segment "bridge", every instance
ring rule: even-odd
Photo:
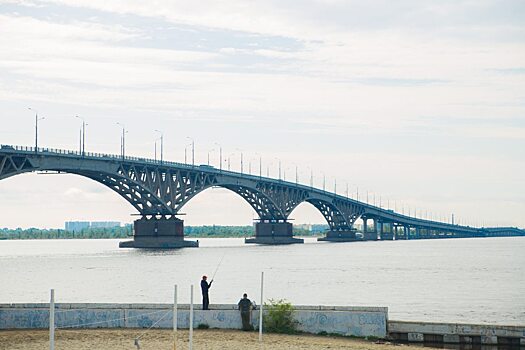
[[[320,241],[343,242],[361,240],[424,239],[525,235],[525,231],[513,227],[497,228],[479,228],[423,219],[402,214],[309,186],[283,180],[224,170],[202,165],[198,166],[188,164],[134,157],[44,148],[0,145],[0,180],[24,173],[41,171],[74,174],[89,178],[106,186],[117,193],[134,207],[142,217],[134,222],[134,241],[121,242],[120,247],[157,248],[172,248],[197,246],[198,242],[184,240],[184,222],[176,216],[193,197],[211,187],[222,187],[238,194],[252,207],[259,217],[255,227],[255,237],[245,239],[246,243],[275,244],[303,243],[302,239],[293,237],[293,227],[289,220],[290,214],[301,203],[308,202],[318,209],[329,225],[329,230]],[[353,226],[357,219],[363,219],[363,237],[358,237]],[[368,224],[369,220],[373,223],[371,228]]]

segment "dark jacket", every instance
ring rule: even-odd
[[[239,310],[242,312],[247,312],[251,310],[252,306],[252,302],[247,298],[243,298],[239,301],[238,306]]]
[[[201,280],[201,286],[202,294],[204,295],[208,294],[208,291],[211,286],[212,282],[208,283],[204,280]]]

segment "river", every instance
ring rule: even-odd
[[[318,242],[307,237],[304,244],[281,246],[245,245],[242,239],[200,239],[201,247],[170,251],[151,251],[118,248],[118,240],[46,240],[0,241],[0,303],[45,302],[49,301],[49,289],[54,287],[57,302],[171,303],[174,283],[179,286],[179,303],[189,303],[190,283],[196,286],[196,301],[200,299],[198,285],[203,274],[212,275],[221,261],[210,294],[211,303],[236,303],[245,291],[259,304],[261,270],[265,273],[265,298],[286,299],[297,305],[388,306],[390,319],[403,320],[483,323],[525,325],[525,237],[487,238],[339,243]]]

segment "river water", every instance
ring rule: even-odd
[[[199,284],[202,274],[212,275],[221,261],[210,294],[211,303],[236,303],[244,291],[259,303],[261,270],[265,273],[264,298],[285,299],[300,305],[388,306],[390,319],[430,321],[488,323],[514,325],[525,325],[525,237],[458,239],[338,243],[317,242],[308,237],[303,245],[275,246],[245,245],[242,239],[200,239],[201,247],[170,251],[151,251],[118,248],[118,240],[46,240],[0,241],[0,303],[48,302],[50,287],[55,289],[57,302],[171,303],[174,283],[179,286],[179,303],[189,303],[190,284],[195,284],[197,303],[200,298]]]

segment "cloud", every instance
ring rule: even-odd
[[[279,157],[289,163],[324,169],[328,176],[349,178],[401,198],[420,180],[420,193],[435,198],[447,185],[433,186],[444,177],[460,196],[478,199],[468,177],[478,174],[470,167],[479,165],[480,153],[485,159],[480,174],[492,164],[513,174],[525,170],[519,149],[523,148],[525,102],[523,73],[524,51],[523,2],[471,1],[326,1],[242,1],[212,2],[157,1],[154,5],[143,1],[60,0],[54,1],[4,1],[0,13],[0,114],[2,142],[32,142],[32,120],[27,115],[27,105],[36,105],[50,115],[42,125],[42,142],[54,146],[77,148],[77,125],[54,116],[89,115],[89,147],[102,151],[118,147],[117,120],[125,123],[130,131],[129,152],[150,156],[153,138],[149,136],[156,127],[166,131],[170,154],[182,154],[187,136],[197,137],[200,155],[219,141],[225,148],[254,150],[264,155],[265,160]],[[487,176],[487,196],[514,196],[515,186],[501,184],[501,177]],[[94,192],[83,185],[71,186],[70,197]],[[438,170],[423,169],[426,163],[434,163]],[[467,191],[453,177],[459,177]]]

